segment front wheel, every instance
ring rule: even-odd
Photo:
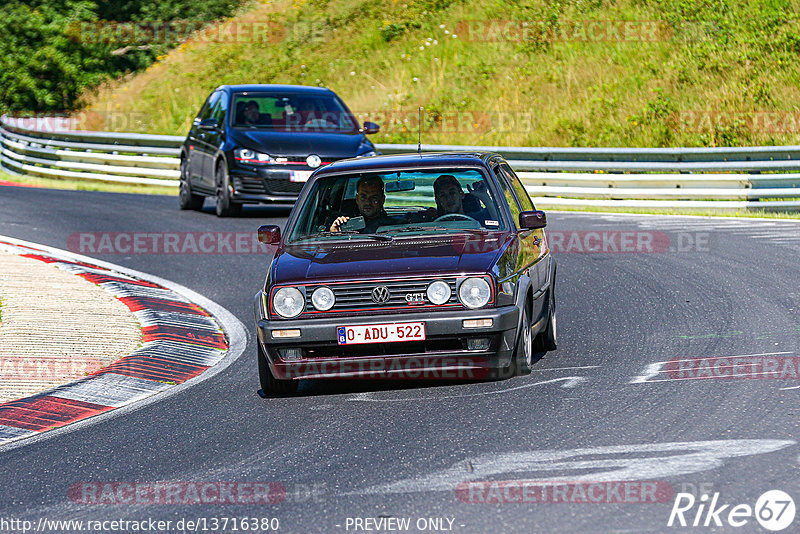
[[[298,381],[294,380],[282,380],[276,379],[270,370],[266,355],[264,353],[260,342],[256,340],[257,349],[258,367],[260,383],[262,390],[265,395],[279,395],[292,394],[296,392],[298,388]]]
[[[541,352],[553,351],[557,349],[557,328],[555,290],[555,284],[554,281],[549,292],[547,325],[544,330],[537,335],[533,343],[534,350]]]
[[[533,363],[533,353],[532,330],[531,321],[526,304],[523,308],[523,313],[521,325],[521,330],[515,354],[515,361],[517,374],[529,374]]]
[[[220,217],[240,216],[242,209],[242,205],[234,202],[230,199],[231,192],[227,170],[225,163],[221,161],[217,163],[215,175],[216,191],[215,199],[216,201],[216,215]]]
[[[188,210],[201,211],[204,203],[204,196],[193,194],[189,181],[188,162],[186,158],[181,158],[180,169],[179,200],[179,206],[181,210]]]

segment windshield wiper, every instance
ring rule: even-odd
[[[434,231],[443,231],[441,230],[449,231],[473,233],[485,234],[489,231],[486,229],[462,228],[458,228],[438,226],[406,226],[406,227],[394,229],[387,229],[378,231],[379,234],[394,232],[400,233],[407,232]]]
[[[291,242],[296,242],[303,241],[320,237],[325,237],[348,236],[355,235],[381,241],[393,241],[392,237],[388,235],[370,234],[363,234],[355,230],[351,230],[347,231],[341,231],[335,232],[329,231],[325,231],[314,234],[298,237]]]

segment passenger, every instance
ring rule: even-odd
[[[258,103],[254,100],[251,100],[246,103],[244,110],[244,124],[249,126],[260,125],[267,125],[271,124],[271,117],[268,115],[261,114]]]
[[[373,233],[381,226],[397,224],[396,220],[388,215],[384,208],[385,197],[383,180],[378,175],[369,175],[360,178],[357,184],[356,204],[361,215],[364,219],[365,227],[358,232],[363,233]],[[350,219],[350,217],[340,216],[335,219],[330,227],[330,232],[337,232],[341,231],[341,226]]]
[[[452,175],[441,175],[435,180],[433,188],[437,207],[427,209],[420,214],[420,219],[424,221],[431,221],[449,214],[460,214],[468,216],[478,221],[483,225],[485,220],[492,218],[489,210],[481,206],[481,202],[485,206],[491,206],[491,200],[485,182],[476,180],[468,194],[464,193],[459,181]]]

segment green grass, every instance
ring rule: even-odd
[[[378,142],[416,142],[416,108],[423,105],[427,111],[423,141],[433,143],[539,146],[714,146],[799,144],[800,124],[795,107],[800,99],[800,0],[737,1],[731,0],[620,0],[611,4],[597,0],[505,2],[493,0],[429,0],[387,3],[376,0],[286,0],[262,4],[234,17],[232,21],[270,21],[287,29],[287,36],[279,43],[217,42],[199,38],[181,45],[141,74],[117,81],[90,97],[92,111],[131,117],[131,121],[117,120],[120,129],[165,134],[185,134],[196,111],[212,88],[224,83],[286,83],[328,86],[339,93],[360,117],[381,123],[382,132],[371,137]],[[471,40],[467,22],[499,19],[529,21],[533,27],[556,31],[582,21],[654,21],[662,30],[653,41],[617,41],[555,40],[538,37],[524,41],[478,42]],[[751,123],[752,113],[781,112],[774,127]]]
[[[11,175],[4,172],[0,171],[0,181],[5,181],[46,188],[69,190],[101,191],[108,192],[164,195],[177,196],[177,188],[164,187],[147,185],[121,184],[91,181],[87,180],[57,179],[40,177],[29,175]]]
[[[706,209],[664,208],[640,208],[586,207],[552,206],[552,211],[564,211],[610,213],[651,214],[692,216],[725,217],[765,218],[794,220],[800,220],[800,213],[792,212],[776,212],[760,210]],[[550,212],[547,203],[538,203],[536,207]]]

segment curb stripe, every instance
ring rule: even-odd
[[[12,242],[0,241],[0,249],[24,257],[48,263],[92,282],[124,303],[136,318],[142,328],[143,347],[82,379],[29,397],[0,404],[0,445],[9,441],[23,439],[125,406],[158,393],[169,390],[203,373],[224,360],[230,347],[229,340],[216,318],[203,308],[173,290],[158,284],[83,261],[72,259],[75,255],[51,249],[38,251],[33,244],[18,245]]]

